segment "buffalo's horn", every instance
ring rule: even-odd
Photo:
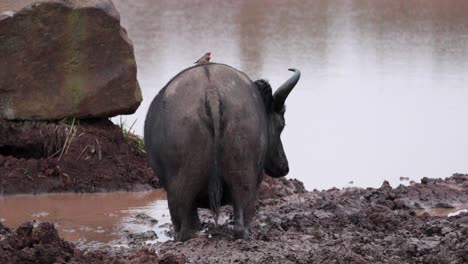
[[[274,96],[273,94],[274,100],[274,104],[275,110],[279,110],[283,108],[284,106],[285,101],[289,94],[295,86],[299,79],[301,74],[299,70],[294,68],[290,68],[289,71],[293,71],[294,75],[291,77],[275,91]]]

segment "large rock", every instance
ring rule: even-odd
[[[69,117],[87,118],[94,117],[107,117],[119,114],[131,114],[138,108],[142,99],[140,90],[136,77],[136,66],[132,43],[125,30],[121,27],[119,14],[111,0],[0,0],[0,118],[31,120],[54,120]]]

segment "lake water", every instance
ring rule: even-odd
[[[302,180],[308,189],[351,186],[379,186],[385,178],[394,186],[400,183],[399,177],[407,177],[416,181],[423,177],[446,177],[455,172],[468,173],[468,46],[468,1],[459,0],[327,1],[270,0],[266,1],[219,1],[141,0],[135,1],[113,0],[121,14],[121,22],[134,42],[139,81],[142,88],[144,102],[134,115],[123,117],[128,126],[136,120],[135,133],[142,135],[144,119],[149,105],[155,95],[178,72],[189,66],[206,51],[212,51],[212,61],[229,64],[243,71],[253,79],[267,78],[273,87],[277,87],[290,76],[289,67],[298,67],[302,72],[302,78],[287,100],[286,127],[282,137],[290,165],[290,177]]]

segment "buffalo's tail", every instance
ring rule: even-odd
[[[220,136],[222,111],[220,98],[218,90],[214,87],[210,87],[206,93],[206,101],[207,113],[211,120],[211,124],[213,139],[212,164],[209,181],[209,195],[210,207],[213,212],[216,225],[217,225],[223,190],[222,189],[222,180],[220,166]]]

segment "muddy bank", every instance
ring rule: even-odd
[[[349,188],[307,192],[295,181],[282,180],[280,184],[283,188],[284,195],[260,199],[258,207],[258,212],[252,225],[250,240],[232,240],[232,211],[230,207],[223,207],[222,224],[216,229],[209,212],[201,211],[201,217],[204,229],[198,237],[183,243],[170,241],[147,246],[145,242],[144,234],[132,234],[124,239],[135,239],[124,248],[111,246],[80,245],[78,249],[72,244],[59,239],[52,226],[44,224],[35,228],[45,228],[47,235],[34,235],[38,232],[28,224],[13,231],[3,228],[0,232],[0,256],[4,257],[0,262],[27,259],[31,256],[52,256],[59,260],[67,259],[72,263],[98,263],[114,261],[118,263],[137,263],[147,261],[155,263],[346,263],[468,263],[468,213],[462,213],[452,217],[439,217],[420,212],[423,206],[427,209],[440,206],[457,208],[461,203],[468,204],[468,175],[455,175],[444,180],[424,179],[421,183],[393,188],[386,183],[380,188]],[[58,252],[55,248],[63,248]]]
[[[50,263],[114,263],[112,264],[125,263],[184,263],[183,257],[167,254],[162,257],[158,257],[154,250],[145,248],[140,250],[120,252],[116,249],[114,252],[97,250],[92,252],[85,252],[76,248],[73,243],[65,241],[59,237],[57,231],[51,223],[35,223],[29,222],[22,225],[13,231],[5,227],[0,224],[0,263],[39,263],[43,264]]]
[[[191,261],[195,263],[235,262],[244,263],[468,263],[468,213],[453,217],[436,217],[425,214],[418,216],[415,210],[422,207],[429,208],[440,205],[455,207],[468,201],[468,175],[456,175],[444,180],[423,179],[423,183],[405,187],[391,188],[386,182],[379,189],[369,188],[365,189],[357,188],[337,189],[299,193],[278,198],[260,200],[258,213],[253,224],[251,241],[231,240],[232,221],[223,225],[218,232],[222,234],[209,239],[201,237],[184,243],[168,242],[155,246],[161,253],[183,254]]]
[[[126,134],[117,126],[107,119],[85,120],[78,120],[72,119],[60,122],[5,121],[0,119],[0,194],[66,192],[95,192],[121,190],[143,190],[158,187],[158,182],[146,159],[146,155],[142,151],[142,145],[140,140],[131,134]]]

